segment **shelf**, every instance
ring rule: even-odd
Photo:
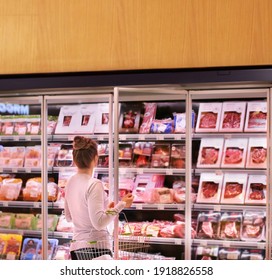
[[[137,173],[138,174],[154,174],[171,175],[184,175],[185,173],[185,169],[180,169],[162,168],[119,168],[119,174]]]
[[[181,140],[185,140],[185,134],[119,134],[119,140],[122,141],[165,141],[170,140],[174,141]]]
[[[217,240],[197,239],[193,239],[192,241],[192,245],[195,246],[199,246],[197,245],[204,246],[215,246],[231,248],[244,248],[265,249],[266,245],[266,243],[264,242],[248,241],[224,240]]]
[[[0,137],[0,141],[2,142],[6,142],[10,141],[14,142],[15,141],[41,141],[41,135],[1,135]]]
[[[74,137],[78,135],[79,134],[73,134],[69,135],[65,134],[55,134],[53,135],[49,135],[48,137],[48,141],[73,141]],[[97,141],[108,141],[109,139],[109,135],[107,134],[85,134],[81,136],[89,137],[94,140]]]
[[[42,202],[24,201],[0,201],[0,207],[5,207],[22,208],[41,208],[42,204]],[[64,207],[64,202],[48,202],[48,208],[51,209],[63,209]]]
[[[228,204],[230,205],[222,204],[200,204],[195,203],[192,207],[193,212],[195,210],[204,210],[223,211],[238,211],[249,210],[256,211],[261,210],[265,211],[266,210],[266,206],[264,205],[243,205],[245,204],[238,205]]]
[[[0,167],[0,173],[4,173],[2,172],[9,173],[41,173],[41,168],[25,167],[10,167],[6,168]],[[50,169],[51,169],[53,168],[49,168],[48,170],[50,173]]]
[[[267,174],[267,170],[265,169],[253,169],[239,168],[233,169],[235,168],[226,168],[222,169],[218,168],[196,168],[191,170],[194,172],[192,173],[197,174],[213,172],[219,175],[221,174],[228,173],[245,173],[255,175],[265,175]]]
[[[266,137],[266,133],[264,132],[262,133],[258,132],[254,133],[242,132],[235,133],[217,132],[211,132],[209,133],[193,133],[192,136],[193,139],[212,138],[222,137],[226,139],[235,138],[242,138],[259,137]]]
[[[151,244],[161,244],[176,245],[180,245],[184,244],[184,239],[178,238],[172,238],[154,237],[136,236],[125,236],[119,235],[118,239],[122,241],[135,242]]]
[[[132,204],[131,208],[130,208],[124,210],[175,210],[184,211],[185,209],[185,204],[147,204],[139,203],[135,203],[133,204]]]

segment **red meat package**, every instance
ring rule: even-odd
[[[138,133],[139,130],[141,113],[142,103],[121,103],[120,115],[119,120],[119,132],[122,133]]]
[[[6,115],[8,116],[1,116],[1,134],[4,135],[12,135],[14,132],[14,120],[13,116]]]
[[[155,144],[153,148],[153,152],[151,160],[151,167],[156,168],[168,168],[170,163],[170,144]]]
[[[145,203],[156,204],[169,204],[174,203],[174,195],[173,190],[165,187],[160,187],[162,188],[156,188],[146,189],[143,196],[143,199]]]
[[[246,193],[245,198],[245,204],[250,204],[265,205],[266,203],[266,196],[267,180],[266,175],[249,175],[248,180]]]
[[[222,111],[219,130],[221,132],[242,132],[244,128],[245,115],[246,107],[246,102],[223,102]]]
[[[240,240],[241,235],[242,221],[242,213],[236,212],[231,213],[227,212],[226,212],[221,215],[220,222],[220,226],[219,237],[220,239],[229,240]]]
[[[253,138],[249,138],[248,146],[247,159],[246,164],[246,168],[254,168],[252,169],[261,168],[266,168],[267,166],[267,139],[264,137],[255,137]]]
[[[140,127],[139,132],[141,134],[146,134],[150,132],[150,128],[153,120],[154,120],[156,115],[157,105],[156,103],[145,103],[144,106],[145,106],[145,110],[142,123]]]
[[[151,156],[153,148],[154,143],[148,142],[136,142],[133,149],[133,166],[137,167],[138,168],[145,168],[150,166]]]
[[[172,144],[171,147],[171,148],[170,167],[173,168],[181,168],[179,169],[185,168],[185,144]]]
[[[132,154],[133,150],[132,149],[132,143],[119,143],[119,166],[122,167],[130,167],[132,164]]]
[[[265,212],[263,211],[245,211],[243,215],[242,231],[241,236],[241,240],[250,241],[262,241],[264,233],[265,223]]]
[[[196,128],[196,132],[217,132],[219,128],[220,116],[221,118],[222,103],[200,103],[199,108],[197,121]]]
[[[163,187],[165,176],[166,175],[152,174],[138,174],[136,177],[134,185],[133,193],[134,197],[134,202],[140,202],[140,203],[144,202],[144,198],[143,197],[146,189],[149,189],[157,187],[158,188]]]
[[[223,168],[243,168],[245,167],[246,159],[248,144],[248,139],[246,138],[231,138],[225,140],[222,159],[221,166]]]
[[[247,132],[266,132],[267,130],[267,102],[265,101],[253,101],[247,103],[247,108],[245,126],[244,131]]]
[[[244,201],[247,183],[247,179],[248,175],[244,173],[238,174],[229,173],[225,173],[224,178],[223,188],[220,202],[226,204],[244,204]]]
[[[197,238],[206,239],[217,239],[218,237],[219,226],[220,216],[221,216],[220,212],[207,212],[209,213],[202,212],[204,213],[199,213],[197,223]]]
[[[211,173],[207,172],[209,173],[201,173],[199,187],[197,197],[197,203],[219,203],[221,192],[223,180],[223,174],[219,174]]]
[[[0,166],[4,168],[5,168],[9,166],[9,163],[11,155],[11,147],[6,147],[0,146]]]
[[[197,163],[197,167],[200,168],[213,168],[220,167],[223,150],[224,139],[222,138],[202,138],[201,141],[198,157]]]

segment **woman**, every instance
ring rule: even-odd
[[[94,258],[103,255],[108,254],[112,256],[110,237],[107,227],[115,218],[122,209],[130,207],[133,201],[133,197],[130,193],[123,197],[121,201],[115,205],[112,201],[109,205],[101,180],[93,178],[93,172],[98,160],[97,143],[90,139],[80,136],[75,136],[73,144],[73,158],[74,162],[77,167],[77,173],[68,180],[65,192],[65,212],[66,220],[73,222],[74,226],[73,235],[73,240],[70,247],[71,259],[76,260],[81,253],[84,260],[87,258],[82,253],[87,247],[88,252],[95,252]],[[98,243],[93,243],[88,241],[98,241]],[[103,246],[97,244],[103,241]],[[106,211],[110,208],[111,211]]]

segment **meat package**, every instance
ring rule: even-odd
[[[154,168],[168,168],[170,164],[170,144],[155,144],[153,147],[153,151],[151,161],[151,167]]]
[[[23,242],[22,250],[20,258],[22,260],[33,260],[37,259],[38,253],[38,249],[39,239],[37,238],[25,238]]]
[[[8,147],[0,146],[0,166],[4,168],[9,166],[9,163],[11,155],[11,147]]]
[[[134,200],[133,202],[137,202],[142,203],[144,202],[144,196],[143,198],[146,189],[159,188],[163,187],[164,185],[165,175],[153,174],[138,174],[136,177],[133,190]]]
[[[64,214],[61,214],[59,217],[58,223],[57,224],[56,231],[61,232],[69,232],[69,233],[73,232],[73,230],[74,226],[72,222],[67,222],[67,221]]]
[[[35,177],[27,180],[25,188],[23,190],[23,200],[28,201],[41,201],[42,191],[42,178],[40,177]]]
[[[109,145],[104,143],[100,143],[99,145],[98,143],[98,160],[97,167],[108,167],[109,165]]]
[[[266,216],[264,211],[244,211],[243,218],[241,240],[248,241],[262,241],[264,237],[265,221],[265,216]]]
[[[58,154],[56,160],[56,166],[59,167],[72,167],[73,165],[73,157],[72,153],[73,149],[72,150],[72,145],[68,144],[62,144],[58,152]]]
[[[249,175],[248,180],[246,193],[245,198],[245,204],[250,204],[265,205],[266,203],[266,193],[267,183],[267,179],[266,175]]]
[[[110,107],[108,103],[99,103],[97,104],[96,105],[95,116],[95,120],[94,133],[109,133],[109,109]]]
[[[265,250],[261,249],[246,249],[242,250],[241,256],[241,260],[264,260],[265,258]]]
[[[197,246],[195,254],[195,259],[198,260],[216,260],[218,258],[218,254],[219,248],[218,246]]]
[[[218,102],[219,103],[200,103],[199,106],[196,128],[196,132],[218,132],[219,128],[220,120],[221,117],[222,103]]]
[[[218,256],[218,260],[240,260],[241,256],[242,250],[237,248],[219,248]]]
[[[59,240],[54,238],[55,239],[48,239],[47,246],[47,258],[48,260],[52,260],[55,254],[56,249],[59,243]],[[39,241],[37,249],[38,255],[36,257],[37,260],[42,260],[42,253],[41,255],[42,249],[42,239],[39,239]]]
[[[14,131],[14,119],[13,117],[8,115],[3,115],[5,116],[1,116],[1,135],[13,135]]]
[[[186,131],[186,113],[173,113],[174,119],[174,133],[185,133]],[[192,111],[192,120],[191,127],[193,131],[195,127],[195,120],[196,116],[194,111]]]
[[[224,178],[223,188],[220,202],[223,204],[244,204],[245,195],[246,191],[248,175],[245,173],[238,174],[230,173],[225,173]]]
[[[8,165],[8,167],[17,168],[23,167],[24,165],[25,151],[25,147],[10,147],[10,159]],[[6,165],[5,167],[7,167]]]
[[[26,147],[25,155],[25,159],[24,166],[27,167],[35,167],[33,168],[41,167],[41,146],[30,146]]]
[[[14,213],[4,212],[1,211],[0,214],[0,228],[5,229],[12,229],[14,224],[15,215]]]
[[[150,142],[137,142],[134,144],[133,151],[133,166],[139,168],[146,168],[150,167],[151,157],[154,143]]]
[[[247,103],[247,108],[245,126],[244,131],[247,132],[266,132],[267,130],[267,102],[265,101],[253,101]]]
[[[170,168],[185,168],[185,144],[172,144],[171,147]]]
[[[219,132],[243,132],[244,126],[245,117],[246,109],[246,102],[223,102],[222,111],[219,129]]]
[[[236,212],[223,212],[221,216],[220,221],[220,225],[219,238],[225,240],[240,240],[241,236],[242,220],[242,213]]]
[[[218,239],[219,225],[221,214],[220,212],[214,212],[210,211],[212,212],[205,212],[199,213],[197,221],[197,238],[204,239]]]
[[[27,129],[26,134],[31,135],[37,135],[41,133],[41,116],[39,115],[30,115],[28,116],[27,125]]]
[[[140,125],[141,111],[142,107],[142,103],[134,102],[135,103],[130,102],[127,103],[121,103],[120,113],[119,120],[119,132],[122,133],[138,133]]]
[[[119,199],[120,199],[127,194],[132,192],[134,185],[134,175],[128,174],[120,174],[119,181],[118,189]]]
[[[146,134],[150,133],[150,129],[152,124],[152,122],[155,118],[156,116],[157,104],[155,103],[144,103],[144,107],[145,109],[142,123],[141,123],[139,131],[140,134]]]
[[[267,166],[267,139],[264,137],[251,137],[253,138],[249,138],[248,146],[247,159],[246,164],[246,168],[252,168],[254,169],[261,168],[265,169]]]
[[[17,200],[20,194],[22,186],[22,179],[18,178],[5,178],[0,185],[0,200],[4,200],[8,201]]]
[[[34,214],[17,213],[15,214],[14,223],[14,228],[18,229],[29,230],[35,230],[36,226],[36,218]]]
[[[132,143],[126,142],[122,143],[119,143],[119,166],[122,167],[131,167],[132,163],[132,159],[133,147]]]
[[[18,260],[20,255],[21,251],[23,236],[20,234],[0,234],[0,259],[5,260]]]
[[[197,203],[219,203],[220,199],[221,192],[223,180],[223,174],[218,174],[210,172],[211,173],[207,172],[208,173],[201,173],[199,187],[197,197]]]
[[[223,168],[243,168],[245,167],[246,159],[248,144],[248,139],[246,138],[230,138],[225,140],[222,159],[221,166]]]
[[[144,193],[143,196],[144,203],[157,204],[170,204],[174,203],[174,193],[173,189],[168,188],[164,187],[159,187],[161,188],[146,188]]]
[[[223,152],[224,138],[202,138],[201,141],[200,146],[197,163],[197,168],[215,168],[220,167],[222,154]]]

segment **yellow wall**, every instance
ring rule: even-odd
[[[272,64],[272,0],[267,0],[0,0],[0,73],[32,73],[129,69],[172,68],[218,66],[251,65],[263,65]]]

